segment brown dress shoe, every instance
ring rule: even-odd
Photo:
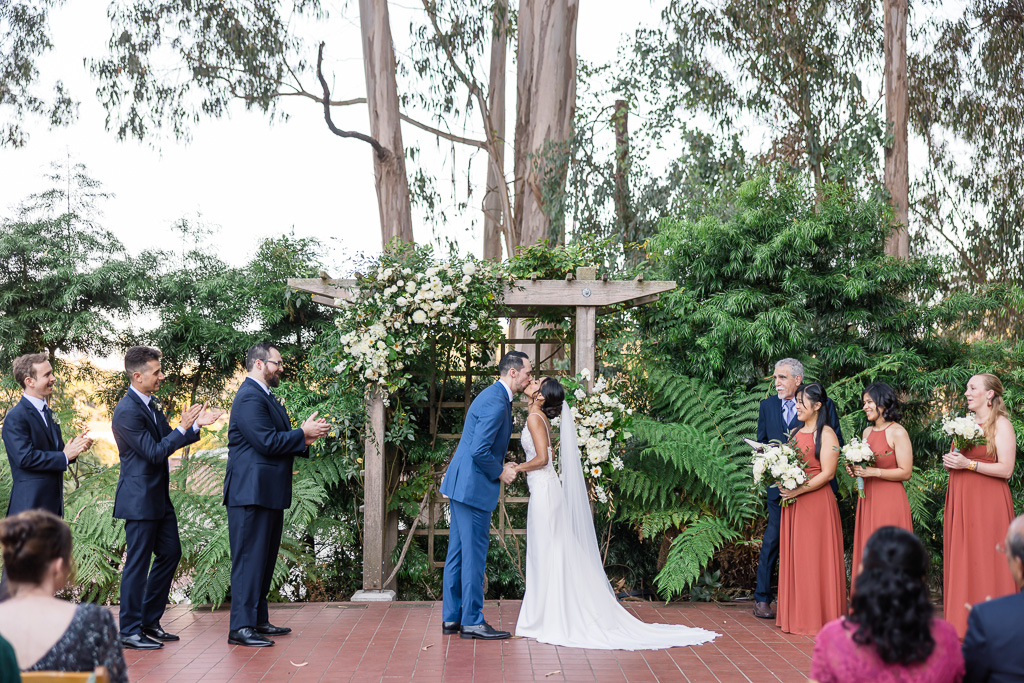
[[[766,602],[756,602],[753,611],[754,616],[763,619],[776,619],[776,613],[771,608],[771,604]]]

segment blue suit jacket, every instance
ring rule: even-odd
[[[963,644],[963,654],[966,666],[966,682],[1004,683],[1024,680],[1024,618],[1024,593],[1018,593],[974,605],[969,614],[968,625]]]
[[[229,426],[228,460],[224,488],[224,504],[230,506],[252,505],[281,510],[290,508],[292,495],[292,470],[295,457],[309,457],[303,430],[293,429],[287,411],[255,381],[247,378],[237,392],[231,407]]]
[[[23,397],[7,414],[3,422],[2,437],[10,464],[13,481],[7,515],[13,515],[27,510],[41,508],[59,515],[63,513],[63,473],[67,468],[67,458],[63,452],[64,444],[59,425],[54,424],[47,427],[43,418],[28,399]]]
[[[777,394],[760,401],[757,431],[757,441],[763,443],[771,441],[778,441],[782,443],[788,443],[791,433],[803,427],[804,423],[795,417],[788,425],[784,423],[781,398]],[[836,433],[840,446],[844,445],[844,441],[835,404],[832,399],[828,397],[825,408],[828,412],[828,423]],[[769,487],[767,496],[772,500],[779,498],[779,490],[775,487]],[[838,487],[833,477],[831,484],[835,493]]]
[[[173,510],[169,494],[169,471],[168,458],[177,450],[200,439],[199,433],[189,428],[184,433],[170,426],[162,412],[155,422],[151,410],[130,387],[116,407],[112,419],[112,430],[119,453],[121,466],[115,497],[113,517],[127,520],[160,520]]]
[[[451,499],[481,510],[493,511],[497,503],[500,489],[499,480],[504,464],[512,429],[511,405],[505,388],[499,381],[480,393],[470,406],[458,446],[445,474],[440,491]]]

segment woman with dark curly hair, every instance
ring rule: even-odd
[[[887,526],[877,530],[867,541],[852,600],[850,615],[828,622],[817,635],[809,680],[819,683],[899,682],[904,683],[958,683],[964,679],[965,667],[956,631],[951,624],[934,616],[926,582],[929,560],[927,552],[915,535],[899,527]]]
[[[865,544],[874,531],[883,526],[895,526],[913,532],[910,504],[903,483],[911,477],[913,468],[912,446],[909,435],[900,422],[902,413],[896,393],[888,384],[877,382],[866,386],[863,395],[863,410],[870,424],[864,431],[862,437],[876,455],[874,465],[869,467],[846,466],[850,476],[862,477],[864,481],[864,496],[857,500],[855,532],[853,542],[853,581],[857,577]]]

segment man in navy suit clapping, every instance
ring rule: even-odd
[[[128,390],[115,409],[112,420],[112,430],[119,453],[121,466],[115,497],[113,517],[125,520],[126,558],[122,572],[119,619],[121,646],[131,649],[156,649],[163,646],[163,641],[178,641],[179,637],[164,631],[160,624],[168,599],[173,576],[182,555],[176,515],[170,499],[168,458],[179,449],[200,439],[199,427],[211,424],[223,415],[223,410],[209,410],[205,404],[196,404],[184,410],[177,428],[171,428],[154,393],[158,390],[163,379],[160,350],[144,346],[134,346],[125,353],[125,369],[131,382]]]
[[[773,441],[788,443],[793,432],[803,427],[803,423],[796,416],[795,394],[803,381],[804,371],[803,364],[791,357],[776,362],[773,377],[777,394],[760,401],[757,431],[757,441],[764,444]],[[771,608],[772,600],[771,579],[779,554],[781,511],[779,490],[774,486],[767,489],[768,524],[764,534],[758,563],[754,615],[761,618],[774,619],[776,615]],[[840,446],[844,443],[836,408],[830,397],[825,407],[830,425],[836,433]],[[837,492],[837,484],[833,478],[831,485],[833,492]]]
[[[314,413],[294,430],[288,413],[270,390],[278,386],[284,369],[281,354],[275,345],[265,342],[250,347],[246,359],[247,376],[236,394],[230,413],[227,471],[224,486],[224,503],[227,507],[232,566],[229,643],[254,647],[270,646],[275,642],[266,636],[280,636],[290,632],[291,628],[275,626],[269,622],[268,596],[282,536],[284,511],[291,506],[293,461],[295,457],[308,457],[309,446],[329,432],[329,424]]]
[[[70,463],[91,446],[92,440],[82,434],[65,445],[60,427],[48,404],[55,382],[53,370],[46,353],[20,355],[13,363],[14,378],[25,391],[20,402],[10,409],[3,420],[2,435],[12,474],[12,487],[6,516],[11,516],[30,509],[45,509],[59,516],[63,514],[63,475]],[[0,599],[7,598],[6,577],[5,571],[0,583]]]

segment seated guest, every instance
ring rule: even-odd
[[[70,573],[72,544],[70,529],[59,517],[45,510],[31,510],[0,520],[0,546],[9,581],[11,597],[0,605],[0,636],[10,642],[16,654],[18,666],[22,671],[92,671],[98,666],[107,667],[112,683],[128,683],[127,671],[113,618],[108,610],[95,604],[85,603],[76,605],[54,597],[55,593],[66,585]]]
[[[812,661],[810,680],[821,683],[842,682],[955,683],[964,680],[964,662],[958,646],[958,636],[952,624],[934,616],[926,582],[929,559],[927,552],[915,535],[899,527],[887,526],[879,529],[868,539],[852,597],[850,615],[828,622],[817,635]]]
[[[974,605],[969,614],[967,631],[963,644],[963,654],[966,664],[966,681],[996,683],[1024,680],[1024,650],[1021,646],[1024,641],[1024,595],[1019,591],[1024,585],[1024,516],[1018,516],[1011,522],[1006,536],[1005,547],[1000,549],[1004,552],[1014,581],[1018,589],[1017,593]]]
[[[0,637],[0,681],[12,683],[19,683],[21,679],[16,657],[12,647],[4,638]]]

